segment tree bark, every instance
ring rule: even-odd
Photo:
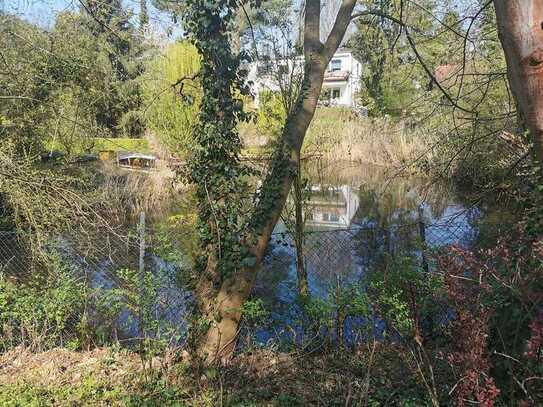
[[[298,292],[301,297],[305,297],[309,294],[307,270],[305,266],[304,255],[304,246],[305,238],[304,234],[305,224],[303,216],[303,205],[304,203],[301,174],[301,166],[298,162],[298,173],[294,180],[293,186],[294,192],[293,196],[295,213],[294,238],[296,251],[296,263],[298,283]]]
[[[539,0],[494,0],[499,35],[506,58],[509,83],[517,104],[518,113],[534,144],[534,154],[543,166],[543,2]]]
[[[314,115],[321,90],[326,67],[339,46],[351,19],[356,0],[343,0],[333,28],[325,44],[320,41],[319,35],[321,4],[320,0],[306,0],[304,32],[304,70],[303,89],[297,100],[296,105],[287,118],[281,139],[275,152],[269,173],[263,183],[251,221],[252,236],[248,245],[253,257],[250,265],[241,268],[222,282],[217,295],[207,295],[213,282],[204,277],[216,275],[215,270],[218,264],[210,257],[205,274],[198,288],[201,306],[208,318],[212,322],[199,345],[199,353],[206,364],[227,360],[231,356],[234,349],[241,317],[241,308],[251,292],[259,269],[273,231],[280,217],[293,181],[297,175],[301,148],[308,128]]]

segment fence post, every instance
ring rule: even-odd
[[[392,256],[393,252],[392,239],[392,234],[391,230],[390,225],[386,225],[388,226],[384,229],[385,235],[385,247],[386,253]]]
[[[145,266],[144,258],[145,256],[145,212],[142,211],[140,214],[139,223],[139,228],[138,226],[139,232],[139,273],[140,279],[143,279]]]
[[[145,294],[144,290],[145,278],[145,215],[145,211],[140,212],[138,230],[139,228],[139,271],[138,275],[140,288],[139,286],[140,305],[139,306],[140,334],[143,339],[144,331],[143,312],[142,308]]]
[[[422,205],[418,205],[418,218],[419,230],[419,234],[421,241],[422,264],[423,269],[427,274],[429,271],[429,267],[425,252],[426,246],[426,230],[425,232],[426,227],[424,222],[423,209]]]

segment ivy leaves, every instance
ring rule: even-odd
[[[239,160],[242,145],[237,129],[238,122],[250,120],[251,115],[244,110],[243,97],[249,95],[249,89],[246,83],[246,70],[240,69],[241,64],[249,59],[244,52],[237,54],[233,52],[230,43],[230,27],[236,14],[238,4],[237,0],[188,0],[185,26],[189,39],[201,55],[201,83],[203,92],[198,122],[193,131],[195,147],[188,160],[189,168],[188,180],[196,186],[199,216],[199,232],[202,244],[208,254],[210,247],[214,250],[219,263],[220,278],[233,272],[241,265],[248,254],[243,244],[246,231],[246,220],[244,216],[245,199],[248,195],[248,176],[252,171]]]

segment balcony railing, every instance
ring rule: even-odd
[[[350,73],[347,71],[329,71],[325,73],[324,77],[324,81],[327,82],[347,81],[349,78]]]

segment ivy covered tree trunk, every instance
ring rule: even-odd
[[[202,69],[201,73],[203,96],[198,128],[195,132],[196,150],[190,161],[190,180],[196,185],[199,204],[200,233],[207,258],[197,290],[198,302],[205,325],[198,347],[199,353],[207,364],[227,359],[233,352],[241,318],[241,309],[251,292],[272,233],[279,219],[293,182],[298,173],[300,154],[306,132],[313,117],[321,90],[325,69],[340,43],[351,20],[351,16],[356,0],[343,0],[335,24],[325,44],[320,41],[319,35],[321,0],[307,0],[305,4],[304,48],[304,70],[303,89],[287,119],[283,132],[273,156],[269,171],[261,187],[253,208],[247,216],[242,216],[247,205],[242,201],[247,191],[246,179],[249,171],[240,164],[241,143],[236,128],[237,121],[246,119],[241,101],[233,96],[236,90],[242,94],[247,91],[239,68],[240,58],[232,52],[227,30],[235,15],[239,3],[234,0],[188,0],[187,31],[202,56]]]
[[[288,118],[282,137],[281,146],[275,153],[270,172],[264,181],[258,203],[253,216],[249,222],[250,235],[247,242],[250,255],[243,260],[245,266],[238,269],[230,276],[223,281],[216,295],[204,295],[212,292],[209,280],[200,285],[199,298],[206,298],[204,306],[206,313],[212,322],[200,345],[199,352],[208,363],[226,359],[233,353],[241,316],[241,309],[251,292],[273,231],[285,204],[294,178],[297,174],[301,143],[313,116],[322,84],[326,63],[319,58],[313,62],[307,74],[308,82],[306,97],[300,98],[298,111],[294,113]],[[216,262],[208,262],[206,274],[209,278],[216,267]]]
[[[494,0],[499,35],[506,58],[510,86],[516,100],[520,118],[529,132],[535,148],[535,155],[543,166],[543,2],[539,0]]]

